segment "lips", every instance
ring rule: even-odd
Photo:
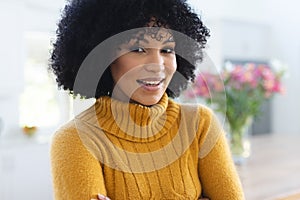
[[[162,80],[138,80],[136,81],[140,84],[147,85],[151,86],[152,84],[153,86],[158,85],[164,81],[164,79],[160,79]]]
[[[146,79],[139,79],[138,78],[137,83],[140,85],[145,89],[150,90],[154,90],[159,89],[162,84],[165,80],[164,78],[148,78]]]

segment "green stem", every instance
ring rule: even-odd
[[[230,130],[232,131],[231,134],[231,139],[230,143],[231,147],[231,150],[234,155],[242,155],[244,151],[243,138],[243,130]]]

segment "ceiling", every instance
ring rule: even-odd
[[[66,3],[66,0],[25,0],[24,2],[27,8],[34,9],[41,9],[51,11],[57,12],[57,11],[61,10]]]

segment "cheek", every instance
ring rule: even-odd
[[[112,76],[115,83],[125,74],[127,74],[125,73],[131,69],[127,69],[128,67],[128,66],[127,62],[123,61],[125,59],[120,58],[118,59],[112,63],[110,67]]]
[[[175,56],[174,59],[171,59],[168,64],[167,67],[168,73],[173,75],[177,69],[177,65],[176,58]]]
[[[137,65],[136,63],[130,62],[125,62],[119,63],[121,62],[117,62],[111,65],[111,73],[115,84],[120,81],[123,82],[120,84],[125,84],[126,86],[126,81],[131,80],[137,74],[138,68],[133,66]]]

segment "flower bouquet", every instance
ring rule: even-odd
[[[251,124],[251,120],[260,113],[260,107],[265,100],[269,99],[276,93],[282,93],[284,90],[281,83],[281,78],[285,70],[275,71],[268,65],[264,64],[246,63],[241,65],[228,62],[219,74],[215,74],[207,72],[201,72],[196,77],[195,82],[192,86],[192,90],[188,90],[186,94],[189,98],[196,98],[200,97],[206,100],[208,103],[213,105],[215,110],[218,111],[224,115],[228,124],[230,145],[233,156],[237,156],[248,157],[247,152],[245,155],[245,147],[243,141],[243,137],[245,133],[245,128]]]

